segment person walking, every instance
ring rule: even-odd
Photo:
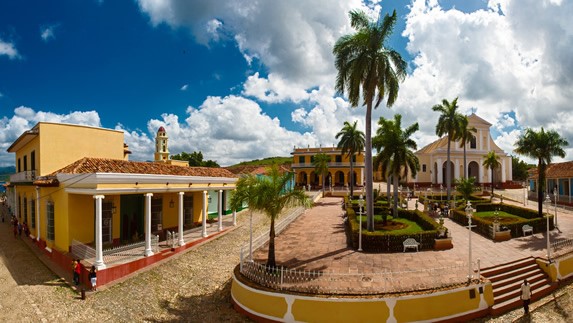
[[[91,285],[91,289],[92,291],[96,291],[97,290],[96,285],[97,287],[97,278],[96,269],[94,265],[93,264],[88,275]]]
[[[531,298],[531,290],[530,285],[527,280],[528,279],[524,279],[524,281],[522,285],[521,286],[521,298],[523,302],[524,314],[527,315],[529,314],[529,306]]]
[[[80,275],[81,271],[80,264],[78,260],[74,259],[72,263],[73,275],[73,281],[76,286],[79,285]]]

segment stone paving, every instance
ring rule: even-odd
[[[287,267],[308,270],[317,270],[336,273],[352,273],[356,274],[393,272],[400,273],[398,280],[404,285],[417,284],[422,275],[404,275],[403,272],[407,271],[447,267],[458,277],[467,277],[469,256],[469,230],[446,218],[444,224],[451,232],[454,248],[440,251],[426,250],[418,252],[394,253],[372,253],[360,252],[348,247],[344,229],[342,203],[342,198],[328,197],[322,199],[312,208],[294,222],[276,238],[276,262]],[[546,258],[546,234],[542,233],[516,238],[503,242],[495,242],[476,233],[472,233],[472,257],[473,269],[477,271],[477,260],[480,259],[480,268],[486,268],[531,256]],[[554,230],[550,234],[551,241],[558,239],[573,238],[573,215],[569,212],[558,212],[560,231]],[[435,275],[431,278],[435,284],[442,280],[447,283],[451,277],[446,277],[444,270],[437,270]],[[257,262],[265,262],[267,255],[267,248],[257,250],[254,256]],[[413,198],[408,202],[411,209],[415,208],[415,202]],[[528,207],[536,209],[537,204],[530,202]],[[504,203],[513,203],[524,206],[506,199]],[[412,281],[406,282],[407,276]]]

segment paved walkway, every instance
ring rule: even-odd
[[[342,274],[397,272],[459,266],[451,270],[467,277],[469,254],[469,236],[467,227],[463,227],[449,219],[445,219],[445,225],[452,234],[454,248],[448,250],[399,253],[371,253],[359,252],[348,247],[346,239],[341,198],[328,197],[320,200],[308,211],[294,222],[276,238],[276,258],[278,264],[291,268],[332,272]],[[546,257],[546,235],[541,233],[512,239],[504,242],[494,242],[476,233],[472,233],[472,255],[473,269],[477,269],[477,258],[481,263],[480,268],[485,268],[531,256],[538,257]],[[573,238],[573,213],[558,212],[560,232],[555,230],[549,234],[552,242],[558,239]],[[265,262],[267,258],[267,249],[258,249],[254,256],[257,262]],[[415,207],[415,199],[409,201],[411,210]],[[530,202],[528,207],[536,208],[538,204]],[[436,278],[434,275],[432,279],[447,279],[447,277]],[[402,280],[406,275],[400,275]],[[505,203],[514,203],[506,200]],[[408,284],[417,284],[413,281]]]

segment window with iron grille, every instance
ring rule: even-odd
[[[151,201],[151,227],[152,231],[155,231],[162,230],[162,208],[163,202],[162,204],[163,199],[160,197],[156,198],[152,198]]]
[[[55,232],[54,211],[54,203],[50,201],[48,202],[47,203],[46,211],[47,223],[47,240],[52,241],[56,240],[55,239]]]
[[[191,195],[184,195],[183,200],[184,223],[185,226],[191,226],[193,223],[193,196]]]
[[[31,200],[30,201],[30,218],[31,228],[35,228],[36,226],[36,214],[35,216],[36,211],[35,204],[35,200],[33,199]]]

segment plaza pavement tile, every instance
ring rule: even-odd
[[[277,236],[275,245],[277,264],[293,269],[302,269],[312,271],[324,271],[334,273],[371,273],[398,272],[456,266],[467,266],[469,254],[468,229],[446,218],[444,224],[449,230],[453,239],[454,248],[440,251],[429,250],[392,253],[372,253],[360,252],[348,247],[344,222],[344,212],[342,208],[342,198],[326,197],[321,199]],[[546,233],[538,233],[501,242],[495,242],[472,231],[472,255],[473,269],[477,270],[476,260],[480,259],[480,268],[490,267],[531,256],[546,257]],[[554,230],[550,234],[551,241],[558,239],[572,238],[573,228],[573,213],[561,211],[558,214],[560,231]],[[266,246],[254,252],[256,262],[265,263],[268,250]],[[528,207],[535,209],[537,204],[530,201]],[[415,202],[413,198],[410,202],[410,208],[414,208]],[[504,203],[514,203],[505,199]]]

